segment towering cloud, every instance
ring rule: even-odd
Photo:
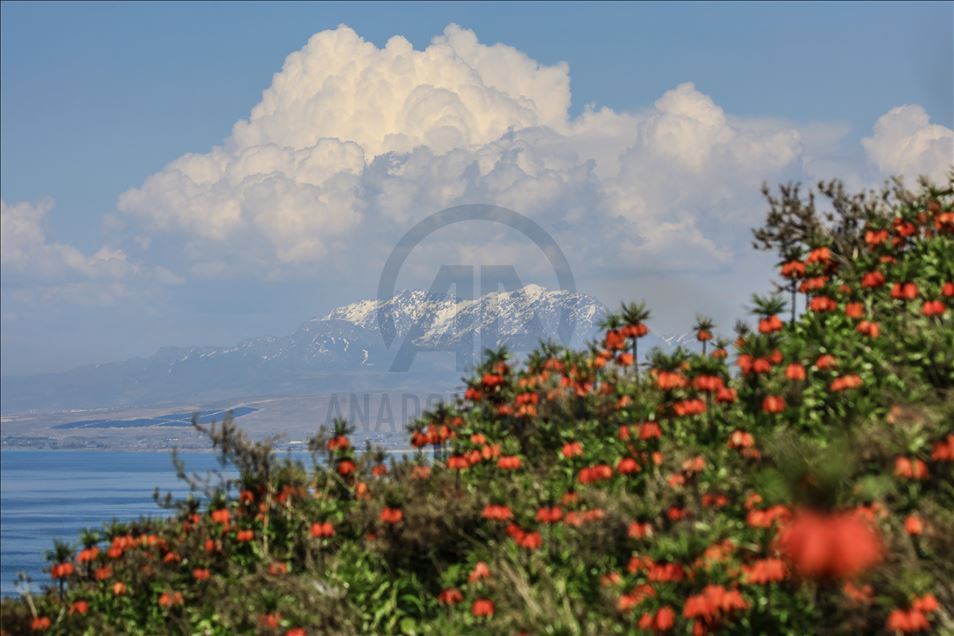
[[[911,176],[925,175],[937,180],[943,179],[954,162],[954,131],[939,124],[932,124],[924,108],[918,105],[905,105],[894,108],[879,118],[875,125],[873,136],[863,139],[862,143],[870,160],[885,174],[899,174]]]
[[[315,34],[304,48],[290,55],[247,119],[236,123],[229,138],[208,153],[184,155],[120,198],[119,209],[151,230],[189,235],[193,253],[207,256],[226,243],[237,251],[220,257],[234,265],[237,258],[292,264],[327,260],[336,243],[358,236],[373,241],[377,232],[389,238],[415,220],[452,204],[476,201],[498,203],[546,221],[552,228],[587,229],[592,242],[579,248],[602,258],[604,240],[614,240],[637,261],[681,236],[693,240],[695,265],[725,258],[731,247],[713,243],[699,217],[703,200],[712,220],[737,213],[736,195],[776,176],[800,156],[799,132],[789,124],[746,121],[732,117],[691,84],[683,84],[662,96],[651,110],[635,113],[589,110],[575,119],[569,118],[570,88],[567,65],[543,66],[510,46],[480,44],[474,33],[452,24],[421,52],[398,36],[379,49],[345,26]]]

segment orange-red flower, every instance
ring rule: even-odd
[[[463,594],[458,588],[448,588],[443,590],[442,590],[438,597],[438,602],[444,605],[452,605],[461,602],[463,599]]]
[[[720,585],[707,585],[700,594],[691,596],[686,599],[683,609],[683,616],[690,619],[697,619],[707,623],[713,623],[718,621],[726,615],[734,611],[747,609],[750,605],[737,590],[730,590]]]
[[[558,506],[552,507],[541,507],[536,514],[536,522],[550,524],[557,523],[563,519],[563,512],[562,508]]]
[[[165,592],[161,594],[158,600],[159,607],[168,608],[182,604],[184,600],[182,593],[178,591],[172,592]]]
[[[916,536],[921,535],[924,530],[924,524],[921,518],[916,514],[910,514],[905,520],[904,524],[905,530],[909,535]]]
[[[54,579],[62,579],[73,575],[75,571],[75,568],[72,563],[65,562],[56,564],[51,567],[51,577]]]
[[[915,609],[904,610],[900,609],[895,609],[890,614],[886,623],[887,629],[892,632],[913,633],[926,630],[930,628],[930,624],[923,612]]]
[[[494,613],[494,604],[490,599],[482,598],[474,601],[472,605],[471,612],[474,617],[491,617]]]
[[[399,508],[384,507],[381,511],[379,517],[382,522],[393,525],[401,522],[403,518],[403,511]]]
[[[775,413],[779,413],[785,410],[786,406],[784,398],[780,396],[771,395],[764,398],[762,405],[763,412],[771,414]]]
[[[489,504],[482,510],[482,515],[485,519],[497,521],[508,521],[513,518],[513,514],[509,507],[502,505]]]
[[[786,278],[792,279],[796,278],[800,278],[804,276],[806,271],[806,267],[804,263],[798,260],[794,260],[783,263],[781,267],[781,275]]]
[[[499,458],[496,464],[498,468],[506,470],[518,470],[521,466],[521,458],[518,456],[504,456]]]
[[[568,442],[562,447],[561,454],[566,458],[570,458],[581,455],[583,452],[583,448],[581,443],[573,441],[575,442]]]
[[[946,307],[943,301],[939,300],[925,301],[922,306],[922,314],[927,317],[931,317],[944,314],[946,310]]]
[[[813,297],[809,303],[809,309],[813,312],[820,313],[833,311],[837,309],[837,303],[828,296],[821,295]]]
[[[773,315],[760,319],[758,327],[759,332],[763,334],[770,334],[781,330],[784,328],[784,324],[778,316],[773,314]]]
[[[620,474],[630,474],[638,472],[641,470],[639,463],[633,457],[624,457],[619,460],[616,467],[616,471]]]
[[[794,565],[797,572],[803,576],[818,578],[851,578],[870,568],[882,559],[883,547],[881,539],[869,524],[850,513],[821,514],[810,511],[800,511],[778,534],[778,546],[785,557]]]
[[[863,380],[858,374],[848,374],[839,377],[832,381],[829,389],[834,392],[838,392],[846,390],[860,388],[863,384]]]
[[[952,434],[947,436],[947,438],[938,441],[933,445],[931,458],[935,461],[945,461],[949,462],[954,461],[954,434]]]
[[[898,477],[917,480],[924,480],[928,478],[929,474],[927,466],[924,461],[918,458],[910,459],[904,456],[896,458],[894,474]]]
[[[687,383],[686,379],[681,373],[677,372],[658,370],[654,370],[656,384],[659,389],[664,390],[673,390],[686,387]]]
[[[236,533],[236,541],[241,542],[251,542],[254,538],[254,531],[249,529],[241,530]]]
[[[742,565],[745,582],[751,584],[765,584],[780,581],[785,579],[787,575],[787,569],[784,562],[780,559],[774,558],[767,558],[753,562],[751,565]]]
[[[894,283],[892,287],[891,294],[892,297],[899,300],[908,300],[908,301],[916,299],[919,293],[918,286],[913,283],[908,282],[904,283]]]
[[[845,308],[845,313],[847,317],[854,319],[860,319],[864,317],[864,307],[863,303],[857,302],[852,302],[850,303],[846,303]]]
[[[195,568],[193,571],[193,576],[195,580],[200,582],[208,580],[211,576],[210,570],[205,568]]]
[[[806,377],[806,371],[803,365],[793,361],[786,369],[785,374],[786,379],[793,381],[804,381]]]
[[[485,578],[489,578],[491,574],[489,567],[486,563],[481,561],[477,563],[471,572],[469,573],[468,578],[469,582],[475,582]]]
[[[879,271],[866,272],[862,277],[861,284],[861,288],[876,288],[884,285],[886,279],[883,273]]]
[[[77,600],[72,603],[69,611],[70,615],[85,615],[89,609],[89,605],[88,601],[84,600]]]
[[[603,464],[587,467],[580,470],[578,477],[579,482],[585,485],[597,481],[609,479],[612,477],[612,469],[610,466]]]
[[[877,338],[880,334],[880,326],[876,322],[865,320],[863,320],[857,325],[856,330],[859,334],[866,335],[871,338]]]
[[[31,622],[31,630],[37,632],[46,631],[51,627],[52,623],[51,618],[43,616],[35,617]]]

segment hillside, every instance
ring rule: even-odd
[[[793,186],[769,195],[766,224],[755,231],[756,246],[779,252],[778,296],[753,298],[753,316],[737,324],[731,344],[725,328],[700,315],[692,346],[646,352],[650,312],[637,302],[604,317],[604,333],[583,352],[545,346],[517,365],[504,349],[489,352],[458,400],[420,418],[409,433],[418,455],[390,463],[381,450],[353,448],[346,421],[310,440],[316,464],[306,467],[278,458],[267,445],[251,443],[229,420],[213,427],[195,423],[242,474],[238,482],[202,485],[208,500],[164,501],[178,512],[170,521],[147,520],[90,531],[76,546],[57,545],[49,555],[51,579],[20,599],[3,599],[3,629],[9,633],[406,634],[731,634],[952,633],[954,623],[954,343],[954,178],[941,187],[925,184],[913,193],[893,184],[880,193],[849,195],[836,183],[818,185],[831,212]]]

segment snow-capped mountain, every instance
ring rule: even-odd
[[[384,301],[366,300],[335,309],[320,320],[342,320],[380,334],[382,315],[391,317],[397,338],[404,338],[412,334],[421,349],[447,350],[467,342],[472,335],[489,334],[495,337],[496,345],[505,345],[512,349],[525,350],[534,346],[544,339],[560,340],[560,323],[563,318],[571,331],[569,344],[579,345],[598,333],[597,323],[607,310],[597,299],[587,295],[563,290],[552,291],[537,285],[529,285],[514,291],[489,293],[477,299],[463,300],[449,296],[433,296],[423,291],[404,291]]]
[[[62,373],[3,377],[3,413],[8,414],[33,410],[48,411],[75,408],[100,408],[273,395],[295,395],[327,390],[401,386],[431,378],[454,378],[453,356],[441,358],[418,356],[408,373],[388,373],[389,366],[404,337],[410,337],[418,350],[457,351],[471,347],[476,352],[485,347],[504,345],[515,351],[528,351],[545,338],[556,341],[562,314],[573,327],[572,343],[575,347],[596,335],[605,307],[592,296],[529,285],[516,291],[491,293],[475,300],[462,300],[448,296],[434,296],[422,291],[404,291],[385,301],[365,300],[335,309],[324,316],[306,321],[292,335],[252,338],[229,347],[165,347],[150,357],[87,366]],[[389,312],[393,318],[397,337],[387,348],[379,328],[380,312]]]

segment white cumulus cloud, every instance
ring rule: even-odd
[[[875,124],[873,135],[862,140],[862,144],[870,160],[886,175],[898,175],[911,177],[926,176],[938,181],[943,179],[954,162],[954,130],[938,124],[932,124],[925,109],[918,105],[897,106],[879,118]]]
[[[86,278],[117,279],[126,276],[133,268],[123,250],[103,247],[90,256],[69,245],[50,241],[46,235],[45,219],[55,205],[51,198],[43,198],[34,203],[24,202],[13,204],[0,200],[0,263],[10,272],[34,279],[56,279],[81,277]]]

